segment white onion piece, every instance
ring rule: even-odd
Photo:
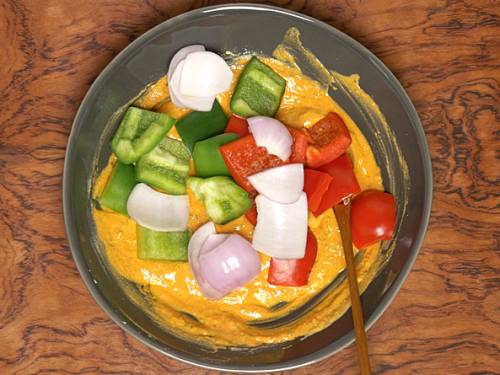
[[[180,82],[181,77],[184,66],[185,60],[179,62],[172,75],[172,77],[169,81],[169,88],[170,96],[172,101],[177,107],[184,108],[188,108],[199,111],[211,111],[213,103],[215,99],[215,96],[206,97],[202,97],[190,96],[180,94],[179,90]]]
[[[273,201],[283,204],[289,204],[298,200],[303,190],[304,184],[304,171],[303,164],[299,163],[295,163],[268,169],[248,177],[248,179],[255,189],[261,194]]]
[[[178,93],[179,89],[181,75],[184,63],[183,59],[177,65],[174,71],[168,81],[170,96],[173,103],[178,107],[187,108],[187,105],[183,102],[182,102]]]
[[[184,231],[187,227],[189,216],[189,201],[187,195],[168,195],[154,190],[144,183],[140,183],[135,186],[130,195],[127,202],[127,209],[129,216],[139,224],[152,230],[159,231]]]
[[[260,260],[258,254],[249,242],[238,234],[230,234],[216,247],[206,252],[202,251],[199,260],[201,267],[201,275],[210,285],[227,294],[245,285],[258,275],[260,271]]]
[[[199,260],[202,248],[207,239],[216,233],[216,229],[213,222],[208,222],[197,229],[191,237],[188,246],[188,256],[190,267],[193,273],[202,293],[206,298],[213,299],[221,298],[226,294],[214,288],[201,276],[200,269],[200,264]]]
[[[193,52],[201,51],[205,51],[205,47],[202,45],[190,45],[182,48],[175,53],[170,62],[167,75],[169,81],[170,81],[175,70],[178,64],[183,60],[184,60],[187,55]]]
[[[274,258],[287,259],[299,259],[304,257],[306,246],[308,219],[307,197],[305,193],[301,193],[299,199],[295,202],[291,204],[280,204],[273,201],[262,195],[258,195],[255,200],[258,214],[257,217],[257,223],[253,235],[253,244],[254,248]]]
[[[250,131],[254,137],[257,146],[265,147],[269,153],[278,156],[281,160],[285,161],[290,157],[292,150],[293,139],[286,126],[279,121],[273,118],[264,116],[255,116],[247,119]]]
[[[233,73],[224,59],[215,53],[207,51],[190,52],[183,61],[185,62],[180,80],[179,93],[183,95],[199,97],[211,97],[228,90],[231,84]]]

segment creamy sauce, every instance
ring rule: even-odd
[[[121,277],[145,287],[149,306],[153,307],[152,315],[177,334],[212,346],[256,346],[262,344],[280,343],[302,336],[307,336],[325,328],[343,314],[349,306],[349,293],[345,282],[309,312],[292,324],[272,329],[260,329],[248,325],[250,321],[278,318],[303,305],[332,281],[345,267],[339,231],[333,211],[329,210],[319,217],[309,216],[309,225],[318,240],[318,255],[307,286],[301,287],[286,287],[274,286],[267,283],[269,258],[261,255],[261,272],[256,279],[244,287],[217,301],[206,300],[201,294],[187,262],[156,262],[137,259],[136,238],[136,225],[134,221],[119,214],[94,209],[94,218],[99,236],[109,262]],[[311,126],[329,112],[334,111],[341,115],[349,128],[353,141],[349,151],[354,163],[354,171],[362,189],[372,189],[383,190],[381,174],[371,149],[365,138],[354,122],[330,97],[324,85],[303,75],[283,48],[276,48],[275,57],[282,59],[264,58],[265,62],[287,80],[287,87],[277,118],[287,125],[298,128]],[[149,87],[135,105],[167,113],[178,119],[189,111],[176,108],[169,100],[166,79],[162,78],[159,82]],[[367,249],[358,265],[358,278],[361,290],[365,289],[377,270],[374,266],[379,263],[380,248],[378,244]],[[189,226],[193,231],[208,220],[202,204],[188,191],[191,211]],[[218,232],[237,232],[251,240],[253,226],[243,216],[226,225],[217,227]],[[229,103],[230,94],[248,57],[243,56],[235,60],[233,65],[234,79],[232,89],[218,97],[225,112],[230,115]],[[98,197],[105,186],[115,160],[113,156],[95,183],[93,194]],[[174,128],[168,136],[179,138]],[[284,302],[284,306],[278,309],[271,308]]]

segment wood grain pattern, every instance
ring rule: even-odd
[[[423,122],[431,152],[434,171],[435,191],[430,229],[413,271],[393,303],[368,334],[373,372],[381,374],[487,374],[500,373],[500,58],[500,2],[496,0],[404,1],[308,0],[284,1],[270,2],[322,19],[354,37],[378,55],[398,77],[414,102]],[[90,84],[109,61],[132,40],[161,21],[193,8],[221,2],[203,1],[115,0],[0,0],[0,243],[0,374],[217,374],[169,359],[149,349],[125,333],[106,317],[85,289],[72,260],[63,228],[61,188],[64,153],[73,117]],[[353,345],[328,360],[291,372],[295,374],[352,374],[357,372],[356,355]]]

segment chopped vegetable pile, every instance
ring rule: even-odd
[[[106,186],[98,201],[101,208],[127,215],[137,223],[137,258],[152,261],[187,261],[203,295],[209,299],[219,299],[252,281],[261,271],[259,252],[270,257],[268,284],[295,287],[307,285],[318,253],[317,239],[308,227],[308,214],[319,216],[347,198],[353,199],[351,221],[353,243],[359,250],[393,237],[396,218],[395,198],[389,193],[378,191],[361,191],[349,155],[351,136],[341,116],[333,111],[308,129],[294,129],[274,118],[285,93],[287,81],[256,56],[249,60],[238,79],[230,103],[231,114],[225,114],[216,96],[229,90],[234,75],[224,59],[200,45],[190,45],[179,50],[171,60],[167,75],[170,98],[174,105],[192,110],[176,121],[168,115],[134,107],[127,110],[110,144],[117,160]],[[236,233],[217,233],[215,224],[225,224],[244,215],[255,226],[251,242]],[[187,189],[202,202],[209,220],[192,233],[188,229],[190,210]],[[174,125],[181,140],[171,138],[167,135]]]

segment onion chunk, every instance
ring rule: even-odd
[[[183,59],[177,66],[172,76],[172,78],[169,82],[169,88],[172,102],[177,106],[183,108],[189,108],[194,110],[203,111],[210,111],[212,107],[215,96],[204,97],[183,95],[179,91],[181,76],[183,71],[184,63],[185,63]]]
[[[304,171],[303,164],[299,163],[295,163],[268,169],[248,177],[248,179],[255,189],[261,194],[265,196],[272,201],[283,204],[290,204],[298,200],[302,192],[304,185]]]
[[[265,147],[269,153],[278,156],[281,160],[285,161],[290,157],[292,150],[293,139],[287,127],[277,120],[273,118],[264,116],[255,116],[247,119],[250,131],[253,135],[257,146]]]
[[[165,232],[172,231],[186,231],[189,218],[189,201],[187,195],[170,195],[159,192],[155,190],[143,183],[140,183],[135,186],[130,195],[127,202],[127,209],[129,216],[139,224],[154,231],[161,231]]]
[[[299,259],[304,257],[306,248],[308,217],[307,198],[306,194],[302,192],[298,200],[291,204],[282,204],[274,202],[263,195],[257,196],[255,200],[258,214],[257,221],[253,236],[253,246],[259,251],[274,258],[285,259]]]
[[[190,53],[186,56],[179,89],[181,94],[200,97],[209,97],[214,96],[229,89],[232,79],[233,73],[224,59],[215,53],[207,51],[198,51]]]
[[[167,77],[169,81],[172,79],[172,76],[177,67],[179,63],[185,59],[187,55],[193,52],[204,51],[205,51],[205,47],[202,45],[190,45],[182,48],[175,53],[170,62],[168,70]]]
[[[180,49],[173,57],[170,63],[167,76],[170,95],[172,101],[176,106],[201,111],[210,111],[216,96],[218,94],[228,90],[232,81],[233,74],[230,68],[224,59],[218,55],[212,52],[206,51],[204,45],[191,45]]]
[[[216,234],[213,222],[208,222],[196,230],[191,239],[188,246],[188,254],[190,267],[203,295],[209,299],[219,299],[248,283],[259,274],[261,265],[258,254],[247,240],[237,234]]]

